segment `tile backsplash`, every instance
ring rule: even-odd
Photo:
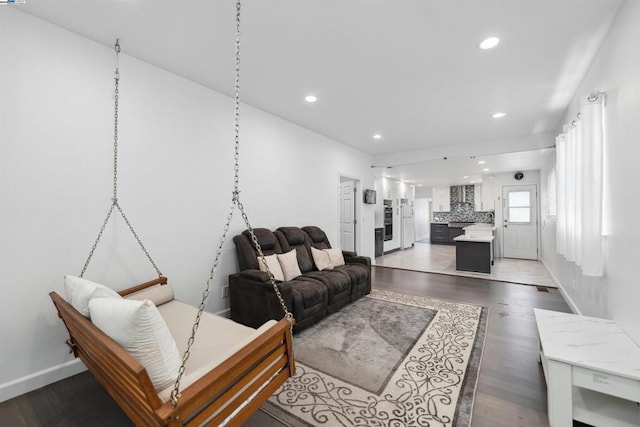
[[[475,191],[473,185],[469,185],[464,187],[466,202],[461,202],[457,200],[457,192],[455,187],[450,187],[450,200],[451,208],[450,212],[433,212],[433,222],[445,223],[452,222],[494,223],[494,212],[476,211],[474,209]]]

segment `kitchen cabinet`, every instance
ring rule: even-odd
[[[454,243],[454,239],[459,236],[464,234],[464,230],[460,227],[449,227],[448,230],[448,235],[449,243]]]
[[[449,228],[447,224],[435,223],[431,223],[431,230],[430,239],[431,243],[440,244],[449,244]]]
[[[484,177],[482,186],[481,209],[479,210],[486,211],[491,211],[495,210],[495,180]]]
[[[450,192],[449,187],[433,187],[432,207],[433,211],[440,212],[450,212]]]
[[[465,236],[461,236],[455,239],[456,249],[456,270],[486,273],[491,273],[491,267],[493,263],[493,238],[470,238]]]
[[[459,236],[464,234],[464,228],[472,224],[468,223],[431,223],[431,243],[442,244],[455,244],[454,239]]]
[[[479,184],[474,184],[474,210],[477,211],[482,211],[483,209],[483,202],[482,198],[483,186]]]

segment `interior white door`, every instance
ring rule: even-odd
[[[355,251],[355,200],[356,202],[355,193],[356,188],[353,181],[348,181],[340,184],[340,246],[342,250],[351,251]]]
[[[517,186],[503,186],[503,256],[507,258],[517,258],[537,260],[538,256],[537,221],[537,185],[519,185]]]

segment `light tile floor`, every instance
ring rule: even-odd
[[[460,272],[455,269],[455,246],[449,245],[432,244],[423,241],[415,243],[412,249],[401,250],[376,258],[375,265],[412,270],[480,278],[515,283],[548,287],[556,287],[546,267],[539,261],[503,258],[495,259],[491,273]]]

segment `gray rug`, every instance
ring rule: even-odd
[[[297,362],[297,375],[285,383],[262,408],[286,424],[297,426],[469,426],[486,326],[486,309],[477,306],[374,290],[371,295],[353,303],[319,323],[294,337],[294,350]]]

